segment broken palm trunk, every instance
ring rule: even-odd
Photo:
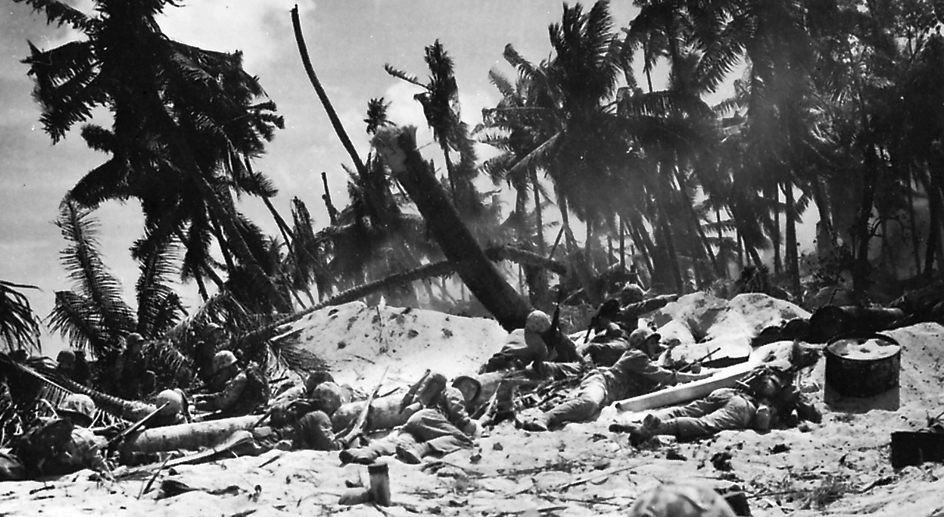
[[[720,369],[710,377],[696,381],[669,387],[655,392],[626,399],[615,403],[616,409],[621,412],[640,412],[667,406],[683,404],[706,396],[716,389],[736,387],[739,381],[746,377],[757,367],[769,363],[789,361],[782,356],[790,353],[791,343],[780,342],[766,345],[754,350],[747,362]]]
[[[123,462],[133,464],[136,456],[153,454],[179,450],[196,450],[214,447],[237,431],[253,429],[260,419],[260,415],[251,415],[217,420],[153,428],[129,436],[120,447],[120,454]]]
[[[445,191],[417,149],[415,133],[415,127],[389,128],[378,132],[373,143],[383,156],[394,175],[414,202],[444,254],[453,264],[466,286],[507,331],[523,327],[531,307],[504,278],[482,250],[448,198]]]

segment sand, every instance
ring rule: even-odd
[[[115,481],[103,480],[89,470],[45,481],[0,483],[0,515],[137,515],[212,516],[327,515],[623,515],[638,495],[664,481],[692,481],[723,489],[735,487],[746,492],[753,516],[798,515],[944,515],[944,464],[930,463],[893,470],[889,461],[890,432],[923,428],[928,417],[944,410],[943,326],[927,323],[888,332],[901,346],[900,387],[872,400],[839,399],[825,384],[823,360],[802,375],[802,385],[824,408],[823,424],[766,433],[725,431],[714,438],[693,443],[665,443],[639,450],[629,446],[627,436],[607,431],[613,411],[605,411],[600,420],[549,433],[531,433],[516,429],[507,421],[479,438],[476,447],[417,467],[390,460],[390,481],[393,505],[382,509],[370,505],[340,506],[337,499],[350,487],[369,483],[366,466],[341,465],[335,453],[308,451],[271,451],[260,456],[233,458],[161,471],[155,467]],[[283,333],[317,352],[334,367],[338,379],[369,391],[386,368],[385,388],[406,385],[428,367],[452,376],[474,371],[483,360],[500,348],[506,334],[494,321],[455,317],[429,311],[371,308],[355,303],[312,314]],[[709,302],[718,315],[735,310],[744,320],[732,317],[732,333],[754,320],[771,319],[780,308],[764,297],[751,300]],[[159,489],[164,482],[183,483],[197,490],[167,498]],[[672,310],[689,311],[694,321],[699,317],[692,307],[678,306]],[[712,332],[717,339],[725,333],[716,320]]]

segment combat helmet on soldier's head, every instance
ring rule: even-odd
[[[319,384],[315,387],[310,397],[316,408],[330,416],[342,406],[343,402],[343,395],[342,388],[334,382],[330,381],[326,381]]]
[[[334,382],[334,378],[329,372],[322,370],[318,370],[310,373],[306,379],[305,384],[305,393],[310,397],[319,385],[325,382]]]
[[[171,389],[167,389],[160,392],[156,397],[155,402],[158,407],[162,406],[166,403],[168,404],[161,413],[165,415],[175,415],[181,413],[184,408],[184,399],[182,394],[177,390]]]
[[[645,298],[645,292],[638,284],[632,283],[627,283],[621,288],[619,296],[621,303],[626,304],[637,303],[641,301]]]
[[[551,326],[551,319],[547,314],[539,310],[535,310],[528,314],[526,321],[525,329],[532,332],[543,333],[549,330]]]
[[[237,360],[233,352],[226,350],[222,350],[215,354],[212,361],[213,372],[218,372],[237,363]]]
[[[661,335],[648,328],[644,327],[635,329],[629,336],[629,342],[632,347],[638,349],[642,349],[643,345],[650,340],[654,340],[657,342],[661,339]]]
[[[74,365],[76,358],[75,352],[71,350],[66,349],[59,352],[57,356],[57,362],[62,365],[68,364],[69,365]]]
[[[65,416],[71,419],[74,424],[84,427],[90,426],[94,419],[94,415],[96,408],[94,401],[87,395],[79,393],[75,393],[67,396],[60,404],[56,411],[62,416]]]

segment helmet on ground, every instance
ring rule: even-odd
[[[236,364],[237,360],[233,352],[226,350],[222,350],[215,354],[212,361],[213,371],[218,372],[225,368]]]
[[[526,330],[538,333],[542,333],[548,331],[551,326],[551,321],[549,316],[541,310],[533,310],[527,317],[525,327]]]
[[[629,337],[629,343],[634,348],[639,349],[647,342],[654,339],[657,343],[661,339],[661,335],[652,331],[650,328],[638,328],[631,333]]]
[[[323,371],[315,371],[309,374],[305,381],[305,392],[308,396],[312,395],[315,388],[322,383],[327,382],[335,382],[333,377],[329,372],[321,370]]]
[[[182,395],[179,391],[171,389],[167,389],[160,392],[156,397],[155,402],[158,407],[162,407],[165,403],[169,404],[160,412],[164,415],[175,415],[181,413],[184,407],[184,400]]]
[[[677,484],[667,483],[658,486],[641,494],[630,508],[628,516],[635,517],[732,517],[737,515],[725,499],[710,486],[698,484]]]
[[[626,283],[620,291],[620,300],[623,304],[636,303],[642,301],[645,297],[645,292],[638,284],[632,283]]]
[[[343,402],[343,392],[341,387],[333,381],[325,381],[317,385],[311,394],[310,398],[316,408],[322,411],[327,415],[331,415],[339,409]]]
[[[83,427],[88,427],[93,421],[96,407],[94,402],[88,395],[78,393],[68,395],[60,404],[57,411],[64,416],[68,416],[74,423]]]
[[[75,363],[76,357],[75,353],[71,350],[61,350],[57,356],[57,362],[61,364],[66,364],[71,365]]]

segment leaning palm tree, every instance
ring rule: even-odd
[[[454,204],[466,216],[478,214],[481,208],[476,202],[478,201],[472,181],[478,173],[475,167],[476,156],[467,125],[460,119],[460,108],[453,61],[440,42],[436,40],[433,44],[425,48],[425,60],[430,71],[430,77],[425,84],[417,78],[386,63],[384,67],[388,74],[425,90],[413,97],[423,106],[424,115],[443,154],[446,166],[450,193]],[[450,155],[451,151],[459,153],[459,164],[454,164]]]
[[[30,350],[41,351],[39,318],[33,310],[28,298],[21,291],[25,289],[39,289],[34,286],[0,280],[0,344],[2,348],[9,352],[16,350]]]
[[[259,267],[260,256],[254,254],[244,239],[244,229],[228,198],[238,186],[235,167],[243,160],[260,155],[282,121],[271,102],[260,101],[264,94],[257,79],[242,70],[241,54],[212,52],[171,40],[162,33],[155,19],[167,5],[178,6],[173,0],[96,1],[96,15],[90,16],[57,0],[17,0],[45,13],[50,23],[67,24],[87,37],[83,39],[44,51],[30,44],[30,56],[25,60],[36,83],[36,97],[42,107],[41,122],[55,143],[74,125],[89,120],[95,107],[106,107],[114,117],[111,129],[87,124],[81,133],[90,147],[110,154],[112,158],[86,175],[68,196],[90,208],[110,199],[140,198],[150,225],[161,230],[151,235],[166,242],[183,229],[182,224],[205,216],[216,238],[225,238],[234,257],[229,263],[251,269],[262,282],[258,287],[277,311],[291,307]],[[178,220],[161,221],[158,214],[168,214]]]

